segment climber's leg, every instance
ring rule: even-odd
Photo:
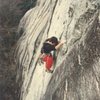
[[[46,59],[46,66],[45,66],[48,71],[50,71],[51,68],[53,64],[53,59],[52,55],[48,55]]]
[[[53,71],[52,72],[51,68],[53,64],[53,58],[51,54],[49,55],[45,55],[42,59],[45,63],[45,65],[46,71],[52,73]]]
[[[49,56],[45,55],[42,60],[45,62],[47,61],[47,57]]]

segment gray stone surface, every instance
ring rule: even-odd
[[[15,59],[18,67],[17,68],[17,81],[20,83],[21,87],[21,91],[20,100],[100,100],[100,45],[100,8],[100,0],[46,0],[38,0],[37,5],[36,7],[28,11],[25,15],[20,22],[19,28],[19,32],[23,32],[21,37],[17,43],[15,54]],[[65,39],[67,41],[58,52],[55,65],[53,67],[55,68],[53,74],[47,73],[45,72],[44,65],[40,65],[38,62],[38,58],[40,53],[40,50],[45,39],[52,36],[56,36],[61,40]]]

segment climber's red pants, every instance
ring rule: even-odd
[[[52,55],[45,55],[43,58],[44,63],[45,61],[45,66],[47,70],[50,70],[51,66],[52,68],[53,63],[53,59]]]

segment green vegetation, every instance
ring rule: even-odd
[[[8,27],[13,27],[19,24],[19,22],[22,17],[25,13],[25,12],[31,8],[32,8],[36,5],[36,1],[38,0],[19,0],[21,1],[13,0],[6,0],[8,1],[3,0],[1,1],[0,10],[0,26],[5,27],[5,26]]]
[[[16,26],[19,22],[21,13],[19,7],[18,9],[17,4],[15,0],[7,0],[5,3],[5,0],[1,2],[0,11],[0,20],[1,18],[0,22],[0,26],[5,27],[9,27]]]
[[[23,1],[19,4],[18,5],[21,11],[22,10],[24,13],[31,8],[33,8],[36,4],[37,0],[21,0]]]
[[[7,38],[8,37],[12,36],[10,37],[14,38],[13,35],[16,37],[16,39],[11,39],[15,41],[16,41],[17,38],[16,36],[17,32],[17,27],[20,21],[20,20],[26,12],[28,10],[31,8],[32,8],[36,5],[36,1],[38,0],[0,0],[0,32],[3,37],[6,37],[7,34]],[[9,43],[8,41],[7,43]]]

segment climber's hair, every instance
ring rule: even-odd
[[[52,37],[47,39],[46,41],[52,42],[55,46],[58,45],[59,41],[58,40],[55,36]]]

